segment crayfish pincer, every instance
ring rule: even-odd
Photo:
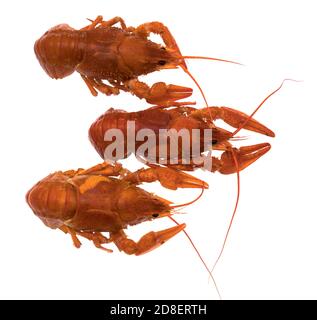
[[[59,229],[71,235],[74,244],[78,249],[81,244],[78,238],[80,236],[92,241],[96,247],[111,252],[112,250],[105,248],[103,244],[113,242],[119,250],[129,254],[141,255],[159,246],[186,228],[184,223],[158,232],[149,232],[136,242],[128,238],[123,230],[130,226],[162,217],[171,217],[174,208],[180,205],[172,207],[171,202],[148,192],[136,186],[141,183],[158,181],[165,187],[170,189],[185,188],[199,188],[204,189],[208,188],[208,184],[183,172],[177,170],[155,166],[145,169],[141,169],[135,172],[130,172],[117,163],[113,164],[104,162],[91,168],[56,172],[48,176],[40,181],[28,191],[26,198],[27,202],[33,211],[43,222],[47,226],[54,229]],[[109,238],[105,237],[101,232],[109,232]]]

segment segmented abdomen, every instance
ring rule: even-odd
[[[159,129],[168,128],[171,118],[168,111],[157,109],[148,110],[136,112],[127,112],[120,110],[110,109],[96,120],[91,126],[89,130],[89,139],[101,157],[104,158],[104,152],[107,146],[113,142],[111,141],[105,141],[105,135],[108,130],[112,129],[116,129],[121,131],[124,137],[125,157],[127,156],[126,150],[127,142],[127,133],[128,121],[131,121],[129,130],[135,128],[134,134],[136,135],[142,129],[151,129],[157,136]],[[138,143],[142,142],[135,141],[137,149]]]
[[[49,30],[39,39],[35,42],[34,49],[36,55],[42,67],[50,77],[57,79],[66,77],[75,71],[75,67],[79,64],[83,57],[83,48],[85,41],[85,33],[76,30],[65,24],[61,24]]]
[[[52,228],[56,228],[63,224],[64,221],[73,217],[76,213],[78,204],[77,201],[77,191],[75,186],[67,182],[67,177],[59,173],[50,175],[39,182],[29,190],[26,196],[26,200],[33,211],[46,225]]]

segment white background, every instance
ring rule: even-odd
[[[25,193],[39,180],[52,171],[91,166],[101,161],[87,139],[87,132],[91,123],[110,106],[132,111],[148,107],[145,103],[125,93],[117,97],[92,97],[78,74],[56,81],[49,78],[40,67],[33,51],[33,43],[49,28],[60,23],[67,23],[78,29],[87,24],[86,18],[94,18],[101,13],[106,20],[118,15],[125,19],[127,24],[135,26],[148,21],[161,21],[169,27],[185,55],[206,55],[243,62],[245,67],[206,61],[187,61],[190,69],[202,86],[211,105],[225,105],[250,113],[264,97],[277,87],[284,78],[300,79],[301,83],[287,82],[279,93],[272,97],[255,117],[276,132],[276,139],[271,139],[252,133],[242,132],[250,138],[240,144],[245,145],[268,141],[273,149],[241,174],[241,199],[237,215],[223,256],[214,272],[215,277],[224,299],[317,299],[316,216],[316,63],[317,51],[315,45],[317,28],[314,1],[109,1],[104,0],[84,1],[28,1],[2,1],[0,5],[1,43],[1,120],[0,237],[0,298],[125,299],[218,299],[207,273],[183,234],[178,235],[159,249],[140,257],[128,256],[119,252],[113,245],[114,253],[108,254],[94,248],[91,243],[84,241],[80,251],[73,247],[69,236],[46,227],[34,215],[25,202]],[[187,230],[210,266],[218,254],[235,201],[236,191],[236,177],[197,171],[195,175],[206,180],[211,185],[202,200],[184,209],[176,218],[187,223]],[[142,79],[150,83],[161,81],[194,87],[192,81],[180,70],[169,70],[150,75]],[[199,191],[167,191],[156,184],[143,187],[178,203],[193,198]],[[167,219],[129,228],[127,232],[134,239],[151,230],[160,230],[173,224]],[[126,164],[131,170],[139,165],[132,158]],[[200,94],[195,94],[198,106],[204,106]]]

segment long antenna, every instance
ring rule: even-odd
[[[213,282],[217,292],[219,299],[222,300],[222,298],[218,287],[214,277],[213,277],[212,273],[205,262],[197,248],[193,242],[191,238],[186,231],[187,230],[183,230],[183,231],[190,242],[192,246],[196,252],[199,258],[203,264],[205,268],[209,274]],[[180,224],[172,217],[170,215],[169,217],[172,221],[178,225]]]
[[[194,82],[198,88],[201,93],[202,96],[206,105],[207,108],[209,106],[207,100],[203,91],[199,84],[192,74],[190,73],[188,69],[181,65],[181,67],[184,71],[185,73],[189,75],[189,76]]]
[[[195,202],[201,198],[204,192],[205,188],[203,188],[202,187],[201,192],[198,197],[197,197],[193,200],[189,202],[183,204],[173,205],[175,206],[170,206],[171,209],[174,209],[180,207],[187,206],[194,203]]]
[[[186,59],[200,59],[207,60],[218,61],[222,62],[235,64],[240,65],[244,65],[240,63],[234,61],[217,58],[201,56],[181,56],[181,58]],[[206,97],[202,89],[197,81],[187,68],[186,64],[182,65],[181,63],[180,67],[184,70],[184,72],[188,74],[189,76],[194,82],[201,93],[202,96],[207,108],[209,107]],[[211,121],[212,121],[212,116],[210,110],[209,112]]]
[[[212,273],[217,264],[221,257],[225,247],[233,222],[238,206],[240,195],[240,175],[239,166],[234,150],[231,150],[233,159],[234,161],[237,172],[237,194],[236,201],[233,213],[228,227],[227,230],[220,252],[213,266],[212,271]]]
[[[222,298],[216,282],[211,272],[206,263],[202,257],[199,251],[192,240],[188,233],[187,234],[186,230],[182,230],[190,242],[192,246],[196,252],[198,256],[201,261],[212,279],[213,282],[220,300],[222,300]],[[172,209],[180,207],[185,206],[192,204],[198,200],[200,199],[204,192],[205,188],[202,188],[201,191],[200,195],[193,200],[187,203],[183,204],[175,205],[176,206],[171,206]],[[168,217],[172,220],[172,221],[178,225],[180,224],[171,216]]]
[[[244,65],[238,62],[233,61],[229,60],[222,59],[218,58],[207,57],[203,56],[182,56],[182,58],[187,59],[195,59],[210,60],[222,62],[230,63],[239,65],[244,66]]]
[[[269,94],[259,105],[251,114],[232,134],[232,137],[236,135],[246,124],[255,114],[263,105],[268,99],[281,89],[285,81],[289,81],[300,82],[300,80],[296,80],[288,78],[287,78],[283,80],[279,87]]]

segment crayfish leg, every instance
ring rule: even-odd
[[[100,232],[85,232],[82,231],[78,232],[78,235],[94,242],[95,247],[104,251],[111,253],[113,252],[113,250],[103,247],[102,244],[111,242],[111,240],[102,235]]]
[[[127,29],[126,25],[124,21],[121,17],[117,16],[107,21],[104,21],[100,22],[100,25],[103,27],[110,27],[117,23],[120,23],[120,25],[123,30]]]
[[[93,96],[97,96],[98,94],[97,90],[94,88],[94,84],[92,80],[81,74],[81,76],[88,88]]]
[[[58,228],[63,231],[63,232],[67,234],[68,233],[70,234],[74,245],[76,248],[80,248],[81,247],[81,243],[78,238],[76,234],[76,231],[73,229],[65,225],[62,226]]]
[[[98,24],[103,27],[110,27],[119,22],[123,30],[127,29],[124,20],[120,17],[117,16],[107,21],[103,21],[103,16],[99,15],[95,20],[87,19],[92,23],[87,26],[80,29],[80,30],[84,31],[85,30],[91,30],[97,27]]]
[[[81,31],[90,30],[94,29],[99,23],[103,22],[103,16],[99,15],[100,16],[97,16],[95,20],[88,19],[91,23],[88,25],[80,29]]]
[[[108,96],[113,95],[118,95],[120,91],[119,88],[108,85],[104,83],[100,80],[90,78],[81,74],[82,79],[83,79],[87,86],[93,96],[97,96],[98,95],[98,91]]]
[[[111,253],[113,252],[113,250],[103,247],[102,244],[111,242],[111,240],[102,235],[100,232],[92,232],[78,231],[72,228],[65,225],[64,225],[59,228],[59,229],[65,233],[69,233],[70,234],[73,241],[73,243],[76,248],[80,248],[81,244],[77,236],[80,236],[94,242],[95,247]]]
[[[78,174],[83,175],[94,175],[113,176],[118,176],[127,172],[129,171],[121,167],[123,166],[119,163],[112,164],[107,162],[103,162],[92,167],[84,170],[80,170]]]

